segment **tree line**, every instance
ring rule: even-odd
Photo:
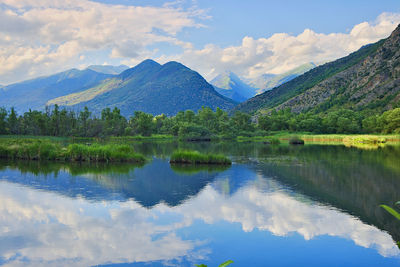
[[[118,108],[104,108],[99,116],[94,116],[86,106],[81,112],[58,108],[57,104],[51,109],[47,107],[45,111],[30,110],[19,116],[13,107],[9,110],[0,107],[0,134],[15,135],[58,136],[66,137],[70,136],[83,137],[132,136],[136,135],[149,136],[156,134],[160,134],[187,137],[205,137],[218,136],[228,138],[238,136],[264,136],[276,131],[306,132],[322,134],[336,133],[341,134],[364,133],[400,133],[400,108],[393,109],[378,115],[366,115],[362,113],[346,109],[341,109],[324,114],[324,113],[315,114],[311,112],[297,114],[287,110],[274,111],[270,114],[254,117],[246,113],[236,112],[231,116],[226,112],[218,108],[215,112],[206,106],[196,112],[189,110],[178,112],[175,116],[169,117],[162,115],[155,116],[139,111],[134,112],[134,115],[129,118],[122,116]]]

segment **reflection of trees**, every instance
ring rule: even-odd
[[[17,172],[12,175],[7,175],[2,178],[9,181],[32,186],[36,188],[57,192],[72,197],[80,196],[89,199],[98,201],[114,199],[126,200],[132,198],[147,207],[151,207],[161,202],[164,202],[171,206],[176,206],[192,196],[196,195],[206,185],[216,177],[220,171],[226,170],[224,169],[214,169],[190,170],[190,174],[182,170],[174,171],[170,168],[169,163],[165,161],[155,159],[145,166],[126,164],[71,164],[48,162],[19,161],[15,162],[0,162],[0,169],[7,171],[11,170]]]
[[[393,163],[400,158],[400,149],[395,147],[374,151],[366,151],[354,149],[349,149],[339,146],[307,146],[298,151],[287,151],[288,160],[267,162],[256,167],[265,176],[273,176],[279,181],[315,199],[329,204],[344,210],[358,217],[369,224],[373,224],[382,229],[389,231],[396,241],[400,239],[400,231],[398,222],[386,214],[378,205],[385,203],[393,203],[400,199],[400,166]],[[273,154],[269,157],[282,157],[282,151]]]

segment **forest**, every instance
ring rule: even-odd
[[[269,114],[257,117],[253,117],[249,114],[237,111],[232,115],[218,108],[214,111],[210,108],[204,107],[196,112],[189,110],[179,112],[174,116],[169,117],[165,115],[154,116],[140,111],[135,111],[133,116],[128,119],[121,115],[120,111],[116,106],[113,110],[109,108],[103,109],[100,116],[94,116],[86,106],[81,112],[64,109],[60,109],[56,104],[53,109],[48,107],[43,111],[31,110],[22,114],[18,114],[13,107],[9,110],[0,107],[0,135],[9,135],[51,136],[70,137],[89,137],[166,135],[186,138],[202,138],[209,137],[232,138],[239,136],[265,136],[275,132],[283,131],[294,132],[306,132],[318,134],[367,134],[371,133],[400,134],[400,108],[396,108],[380,114],[369,114],[346,109],[340,109],[326,113],[312,113],[312,112],[296,114],[287,109],[273,112]]]

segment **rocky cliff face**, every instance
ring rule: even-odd
[[[390,109],[400,104],[400,24],[389,37],[374,44],[368,45],[349,55],[338,60],[321,65],[290,81],[260,95],[256,96],[237,106],[234,110],[256,113],[267,113],[274,109],[279,110],[289,108],[296,113],[312,110],[318,112],[323,112],[338,108],[347,108],[357,110],[368,109],[379,112]]]
[[[329,110],[330,106],[340,105],[344,107],[361,109],[368,107],[372,108],[376,107],[380,107],[385,110],[392,108],[392,105],[400,100],[400,24],[395,31],[383,43],[375,52],[368,56],[360,62],[337,74],[321,82],[304,92],[277,106],[277,109],[291,108],[295,112],[302,112],[317,107],[324,107]]]

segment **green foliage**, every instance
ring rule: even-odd
[[[141,155],[133,152],[133,150],[130,146],[126,145],[101,145],[95,144],[90,146],[81,144],[70,144],[66,149],[62,155],[68,160],[75,161],[84,161],[107,162],[124,162],[128,161],[135,162],[144,162],[145,158]]]
[[[381,205],[379,206],[385,209],[385,210],[397,219],[400,220],[400,213],[395,210],[392,208],[386,205]],[[398,205],[400,204],[399,202],[398,202],[395,203]]]
[[[225,267],[233,263],[233,261],[231,260],[229,260],[217,266],[220,267]],[[200,267],[207,267],[207,265],[203,264],[198,265],[197,263],[195,266]]]
[[[203,154],[197,151],[187,150],[180,150],[173,152],[170,159],[170,163],[196,164],[214,164],[229,165],[231,164],[231,160],[225,156],[220,154]]]
[[[228,113],[218,108],[215,112],[207,107],[203,107],[196,113],[190,110],[178,112],[176,116],[168,117],[163,114],[155,116],[137,110],[129,120],[122,116],[118,107],[111,110],[107,108],[102,111],[100,118],[94,117],[86,106],[79,114],[65,109],[60,110],[56,104],[53,110],[47,108],[45,112],[35,111],[29,111],[18,117],[13,108],[8,112],[0,107],[0,134],[40,136],[79,137],[109,137],[134,136],[136,140],[148,138],[155,139],[159,136],[175,136],[181,139],[196,141],[218,139],[234,139],[240,136],[241,141],[259,141],[273,132],[279,131],[296,132],[303,132],[319,134],[347,134],[376,133],[393,134],[400,133],[400,107],[387,111],[382,114],[376,114],[369,112],[358,112],[346,109],[339,109],[326,113],[315,114],[311,112],[296,114],[289,109],[274,111],[269,114],[253,118],[248,114],[237,111],[229,118]]]
[[[0,158],[13,159],[36,160],[47,160],[70,161],[116,162],[145,162],[145,157],[139,154],[135,153],[131,147],[126,145],[103,145],[95,144],[91,145],[75,144],[71,144],[64,148],[61,144],[49,140],[33,139],[8,139],[2,141],[0,144]]]

